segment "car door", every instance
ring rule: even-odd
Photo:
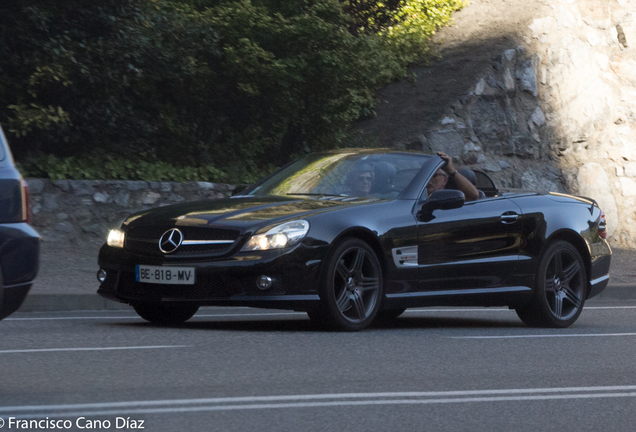
[[[521,208],[510,200],[502,197],[493,197],[465,203],[461,208],[446,210],[434,210],[432,217],[422,218],[419,214],[417,218],[418,240],[418,251],[419,291],[482,289],[504,286],[506,280],[513,272],[518,262],[520,247],[522,240],[522,227]]]

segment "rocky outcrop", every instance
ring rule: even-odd
[[[515,187],[573,193],[595,199],[607,215],[609,240],[616,246],[636,249],[636,3],[628,0],[549,0],[549,7],[526,28],[520,29],[522,42],[492,58],[489,67],[476,76],[470,90],[450,104],[434,126],[426,125],[426,130],[406,139],[397,139],[391,144],[397,147],[420,148],[428,152],[444,150],[466,166],[486,171],[502,187]]]
[[[613,244],[625,247],[636,247],[636,218],[634,202],[636,198],[636,178],[632,169],[636,160],[636,52],[629,44],[636,46],[636,4],[627,0],[609,1],[552,1],[553,15],[537,18],[531,27],[530,47],[539,59],[540,92],[539,97],[546,108],[546,136],[552,156],[566,174],[565,185],[569,191],[596,199],[608,215],[608,233]],[[541,20],[550,22],[538,31],[534,26]]]

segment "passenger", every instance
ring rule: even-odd
[[[436,154],[446,162],[435,174],[427,185],[426,189],[429,196],[435,191],[444,189],[450,177],[453,179],[458,190],[462,191],[464,193],[466,201],[470,201],[477,200],[480,196],[478,191],[470,181],[455,169],[451,157],[441,151]]]
[[[363,162],[355,165],[347,175],[346,183],[350,190],[350,196],[363,197],[369,196],[373,185],[374,173],[373,165],[367,162]]]

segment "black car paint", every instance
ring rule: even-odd
[[[524,236],[526,243],[520,254],[521,259],[516,274],[529,280],[534,274],[538,258],[548,239],[561,239],[572,243],[579,251],[584,261],[589,280],[593,281],[608,274],[611,261],[611,249],[605,240],[600,238],[598,234],[598,224],[601,211],[593,202],[577,197],[549,194],[541,195],[537,194],[521,196],[511,199],[526,210],[523,217],[524,225]],[[607,282],[601,287],[592,285],[588,298],[599,294],[607,286]]]
[[[26,205],[23,193],[22,178],[15,166],[3,133],[0,127],[0,320],[18,309],[24,300],[37,274],[39,262],[39,235],[26,221]]]
[[[611,251],[606,241],[597,235],[599,209],[586,200],[571,196],[523,191],[500,191],[499,195],[468,203],[457,209],[433,211],[431,220],[423,220],[420,210],[426,199],[425,185],[442,163],[441,159],[431,156],[412,181],[396,199],[377,199],[330,197],[278,197],[258,198],[243,195],[228,199],[176,205],[148,211],[129,219],[121,229],[146,224],[169,227],[193,224],[210,227],[239,229],[240,234],[232,248],[221,257],[149,257],[103,245],[98,264],[109,272],[110,280],[102,284],[98,293],[107,298],[129,303],[140,301],[189,301],[204,305],[238,305],[308,310],[317,307],[320,297],[321,265],[330,250],[344,237],[360,237],[373,248],[381,263],[384,275],[385,294],[382,305],[385,309],[434,305],[507,305],[513,307],[527,303],[532,296],[537,263],[548,241],[556,238],[569,240],[581,253],[591,280],[608,274]],[[124,294],[117,289],[121,274],[130,276],[137,264],[196,266],[198,276],[216,278],[237,288],[224,298],[182,298],[177,291],[153,295]],[[271,251],[241,252],[241,248],[253,233],[262,233],[280,223],[297,219],[308,220],[310,231],[300,244],[291,248]],[[417,247],[418,265],[398,267],[394,249]],[[256,278],[264,273],[276,280],[271,292],[256,289]],[[590,295],[597,295],[608,283],[603,280],[590,290]],[[507,216],[518,215],[512,223]]]

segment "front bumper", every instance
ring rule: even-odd
[[[4,318],[19,309],[25,298],[37,274],[39,266],[40,236],[27,222],[0,224],[0,319]]]
[[[27,283],[31,283],[35,278],[37,274],[39,266],[40,240],[40,235],[27,223],[22,222],[20,223],[14,223],[0,224],[0,273],[2,277],[0,283],[9,286]]]
[[[27,295],[31,287],[32,283],[25,283],[23,284],[8,286],[0,286],[0,319],[3,319],[19,309]]]
[[[151,257],[134,254],[124,249],[114,248],[104,245],[100,251],[99,266],[106,271],[106,279],[99,287],[98,294],[108,299],[130,304],[146,302],[185,302],[203,305],[226,305],[305,310],[315,309],[319,303],[318,288],[321,263],[327,251],[327,246],[309,247],[301,244],[287,250],[280,250],[239,253],[223,259],[198,260],[171,259],[167,257]],[[135,278],[135,265],[156,265],[195,267],[196,281],[194,285],[174,285],[137,282]],[[272,287],[264,291],[258,288],[255,280],[262,275],[269,276],[273,279]]]

